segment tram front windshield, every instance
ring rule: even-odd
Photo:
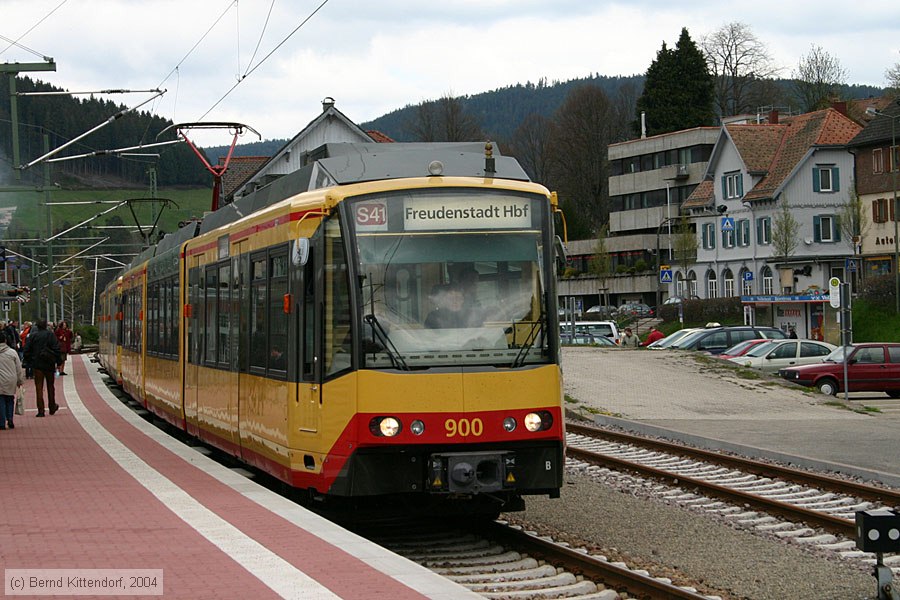
[[[357,276],[362,289],[360,310],[362,363],[365,368],[418,368],[435,366],[476,365],[511,367],[548,362],[545,279],[541,200],[531,196],[453,190],[396,194],[356,202],[353,207],[359,262]]]

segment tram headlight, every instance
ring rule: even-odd
[[[535,432],[549,429],[553,423],[552,415],[548,412],[544,411],[533,413],[528,413],[524,419],[525,428],[530,432]]]
[[[370,430],[373,435],[387,437],[394,437],[401,431],[401,424],[399,420],[393,417],[374,417],[370,423]]]
[[[423,421],[417,419],[413,421],[410,425],[410,431],[415,435],[421,435],[425,429],[425,425]]]
[[[517,425],[516,419],[512,417],[506,417],[503,422],[503,427],[506,432],[512,432],[516,429]]]

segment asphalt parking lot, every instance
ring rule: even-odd
[[[866,476],[870,471],[894,485],[900,485],[900,401],[890,399],[884,394],[851,394],[851,402],[847,405],[837,398],[806,390],[766,375],[749,379],[741,375],[747,370],[736,369],[720,360],[693,352],[616,349],[585,347],[564,347],[563,352],[563,372],[568,409],[599,421],[620,424],[650,433],[659,427],[677,433],[680,438],[702,438],[706,445],[728,449],[730,445],[760,449],[774,458],[791,457],[808,461],[813,468],[823,461],[845,466],[845,471]]]

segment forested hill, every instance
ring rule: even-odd
[[[562,104],[571,91],[583,85],[590,85],[601,88],[610,98],[616,97],[622,89],[631,88],[634,99],[640,94],[644,79],[644,75],[620,76],[613,77],[594,75],[589,77],[548,84],[544,78],[536,83],[529,82],[468,96],[462,99],[466,112],[474,116],[489,139],[508,140],[517,127],[531,114],[536,114],[549,118]],[[415,120],[417,105],[408,105],[374,120],[359,125],[365,130],[377,130],[398,141],[415,141],[410,124]]]
[[[104,152],[118,149],[156,142],[156,135],[173,123],[144,111],[134,111],[126,114],[62,151],[54,158],[95,153],[99,154],[85,158],[54,163],[55,179],[65,179],[68,186],[77,186],[79,181],[94,188],[106,181],[115,187],[125,183],[147,184],[149,180],[148,170],[151,165],[156,167],[158,185],[210,185],[211,177],[185,144],[179,144],[146,150],[160,157],[116,156]],[[19,97],[17,101],[21,162],[25,164],[45,154],[43,136],[48,135],[50,149],[55,148],[104,123],[112,116],[125,109],[125,105],[89,97],[84,99],[66,94]],[[12,143],[8,77],[0,79],[0,138],[0,157],[4,171],[11,167]],[[16,86],[18,92],[62,92],[66,90],[27,77],[17,77]],[[27,180],[37,183],[44,170],[37,166],[22,173]]]

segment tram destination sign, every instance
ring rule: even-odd
[[[469,198],[420,198],[405,201],[403,217],[405,231],[421,231],[455,229],[464,230],[487,229],[526,228],[531,226],[531,203],[527,200],[519,198],[492,198],[487,201],[476,202]]]
[[[355,205],[354,212],[357,230],[366,232],[379,231],[395,231],[401,228],[405,231],[525,229],[532,227],[533,208],[531,200],[516,197],[493,196],[488,199],[483,197],[475,199],[468,196],[450,197],[444,195],[440,197],[406,198],[401,206],[390,207],[388,202],[381,200],[372,200],[360,202]]]

